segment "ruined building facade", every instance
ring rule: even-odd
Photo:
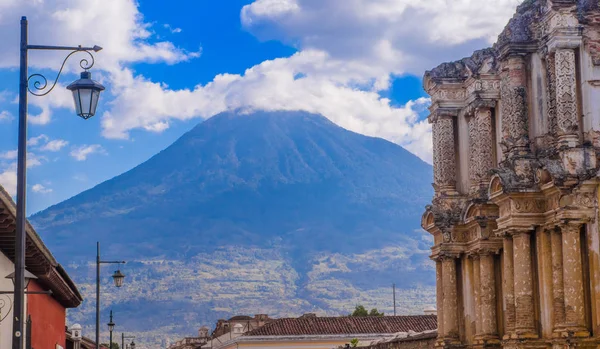
[[[429,120],[432,125],[435,196],[423,215],[422,226],[435,237],[432,258],[436,263],[438,320],[437,347],[534,347],[538,348],[597,347],[600,342],[600,235],[598,222],[600,134],[600,12],[598,0],[525,0],[492,48],[475,52],[471,57],[456,62],[446,63],[426,73],[423,85],[432,98]]]

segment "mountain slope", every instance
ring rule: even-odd
[[[431,167],[399,146],[381,139],[363,136],[340,128],[321,116],[298,112],[261,112],[248,115],[223,113],[201,123],[166,149],[134,169],[35,215],[31,219],[48,244],[86,291],[93,281],[93,271],[88,264],[94,257],[94,241],[101,241],[104,256],[128,259],[128,286],[118,292],[107,289],[104,304],[126,313],[133,331],[158,339],[155,333],[168,332],[190,334],[202,323],[233,312],[268,313],[275,315],[296,314],[310,310],[334,313],[348,310],[356,301],[379,303],[391,282],[401,283],[408,298],[406,310],[431,302],[433,275],[427,259],[429,240],[419,229],[419,220],[423,207],[431,198]],[[80,313],[73,312],[72,316],[83,322],[94,304],[90,301]],[[188,319],[170,326],[169,317]],[[71,241],[82,241],[75,247]]]

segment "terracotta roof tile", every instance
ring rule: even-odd
[[[416,316],[394,316],[372,317],[312,317],[290,318],[278,319],[262,327],[247,333],[245,336],[281,336],[306,335],[360,334],[409,332],[407,331],[421,332],[437,329],[437,317],[434,315],[418,315]]]

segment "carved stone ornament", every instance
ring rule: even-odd
[[[561,134],[572,134],[577,132],[578,126],[576,84],[575,52],[571,49],[558,49],[555,54],[556,76],[556,91],[557,121],[558,129]]]
[[[456,164],[455,157],[454,130],[453,119],[449,117],[439,117],[434,123],[432,129],[432,134],[434,145],[433,159],[434,165],[434,183],[439,187],[454,187],[456,179]]]
[[[546,57],[547,90],[546,101],[548,120],[548,127],[550,135],[557,135],[558,133],[557,117],[556,94],[556,72],[555,53],[548,53]]]
[[[516,147],[527,147],[529,143],[528,128],[526,97],[526,92],[525,87],[521,86],[513,87],[507,75],[502,82],[501,99],[503,144],[504,142],[507,152]]]

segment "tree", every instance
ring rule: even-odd
[[[350,341],[350,345],[352,348],[356,348],[358,346],[359,342],[360,341],[356,338],[355,338]]]
[[[371,309],[371,310],[369,314],[369,316],[384,316],[384,313],[379,313],[377,309],[375,308]]]
[[[117,342],[113,342],[112,345],[113,346],[109,349],[120,349],[120,347],[118,343]],[[102,348],[109,348],[109,344],[107,343],[101,343],[100,346]]]
[[[369,316],[369,314],[368,312],[363,305],[357,305],[355,308],[354,312],[350,315],[352,316],[359,317]]]
[[[363,305],[357,305],[354,311],[350,316],[360,317],[375,316],[384,316],[384,313],[380,313],[376,308],[371,309],[370,313]]]

